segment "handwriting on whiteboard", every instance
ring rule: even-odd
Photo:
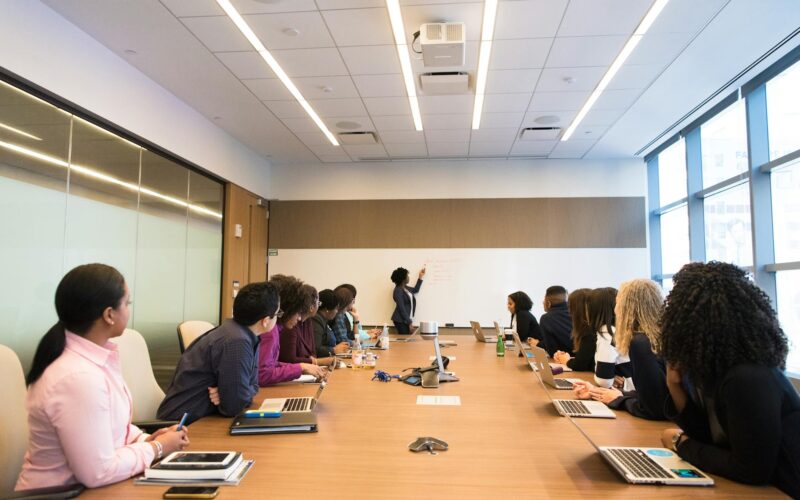
[[[454,279],[459,262],[459,258],[448,258],[439,258],[429,259],[427,262],[427,272],[430,284],[438,284],[451,283]]]

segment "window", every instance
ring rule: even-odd
[[[689,261],[688,210],[686,204],[661,215],[662,267],[662,274],[673,274]]]
[[[704,212],[706,255],[706,261],[714,260],[733,263],[743,267],[752,265],[752,238],[749,184],[745,183],[708,197],[704,201]]]
[[[768,127],[769,132],[770,160],[779,158],[800,148],[800,108],[800,96],[797,91],[800,87],[800,63],[797,63],[779,75],[766,83]]]
[[[747,136],[744,100],[740,100],[721,112],[701,126],[701,142],[703,189],[747,171],[748,164]]]
[[[685,144],[684,140],[681,139],[660,153],[658,157],[659,195],[660,204],[663,206],[686,197],[687,193],[687,186]]]
[[[781,326],[783,330],[789,339],[790,345],[789,354],[787,360],[787,371],[795,375],[800,375],[800,270],[776,272],[777,284],[777,310]]]
[[[800,160],[771,171],[772,195],[772,206],[775,258],[775,262],[785,262],[800,261]]]

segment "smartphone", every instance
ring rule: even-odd
[[[168,499],[210,499],[214,498],[218,495],[219,489],[218,487],[176,487],[178,486],[169,488],[163,495],[163,498]]]

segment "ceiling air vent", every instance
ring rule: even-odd
[[[362,131],[358,132],[341,132],[337,134],[342,145],[368,145],[377,144],[377,138],[374,132],[369,132]]]
[[[469,92],[469,74],[462,72],[441,72],[439,73],[428,73],[420,75],[420,88],[424,93],[429,95],[452,94],[463,94]]]
[[[420,26],[420,45],[423,56],[423,62],[425,67],[448,66],[463,66],[465,59],[465,23],[428,23]]]
[[[522,130],[520,137],[520,140],[525,141],[531,141],[554,140],[558,138],[561,132],[561,127],[530,127]]]

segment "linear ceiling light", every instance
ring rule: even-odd
[[[124,181],[91,168],[69,163],[60,159],[16,144],[0,141],[0,147],[50,164],[65,168],[70,168],[71,171],[111,184],[117,185],[132,191],[141,193],[181,207],[185,207],[192,211],[211,216],[215,218],[222,219],[223,217],[221,213],[213,211],[202,206],[188,203],[184,201],[136,184]]]
[[[476,90],[473,113],[472,129],[479,129],[483,105],[489,62],[491,53],[493,34],[497,9],[498,0],[486,0],[484,8],[481,40],[476,85]]]
[[[399,4],[399,0],[386,0],[386,4],[388,9],[392,28],[396,42],[396,46],[400,62],[415,127],[418,132],[423,130],[418,100],[416,93],[415,83],[403,23]]]
[[[292,95],[334,146],[339,146],[338,142],[334,136],[300,92],[279,64],[258,38],[247,23],[233,6],[229,0],[216,0],[220,6],[257,52],[268,65]]]
[[[664,8],[669,0],[655,0],[647,13],[607,71],[575,118],[562,136],[561,141],[567,141],[572,135],[577,127],[613,78],[641,40],[644,35]]]

